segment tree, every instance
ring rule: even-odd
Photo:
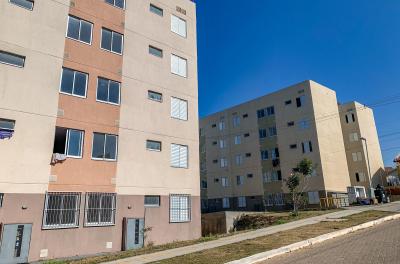
[[[291,197],[293,208],[293,215],[297,216],[300,205],[304,202],[303,193],[307,186],[307,179],[312,173],[314,168],[311,160],[307,159],[303,159],[303,160],[299,162],[297,166],[292,172],[290,176],[286,180],[285,178],[286,185],[289,190]]]

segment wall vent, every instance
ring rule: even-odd
[[[178,6],[176,7],[176,11],[184,15],[186,15],[186,10]]]
[[[70,1],[70,7],[75,7],[75,1]]]
[[[57,117],[61,117],[64,116],[64,110],[62,109],[58,109],[57,112]]]

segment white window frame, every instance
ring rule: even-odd
[[[98,132],[94,132],[92,136],[92,144],[91,159],[93,160],[97,160],[102,161],[100,160],[109,161],[117,161],[118,155],[118,143],[119,139],[118,135],[104,133]],[[93,157],[93,150],[94,138],[94,134],[100,134],[105,136],[105,139],[103,149],[103,155],[105,154],[105,150],[107,142],[107,136],[112,136],[116,137],[116,144],[115,149],[116,147],[115,154],[116,152],[115,159],[99,158],[97,158]]]
[[[354,162],[359,162],[363,160],[362,157],[362,153],[360,152],[354,152],[353,154],[352,152],[352,157]]]
[[[151,90],[148,90],[147,97],[148,99],[153,101],[162,103],[163,101],[163,95],[162,93]],[[161,99],[160,100],[153,98],[150,97],[150,94],[156,94],[161,96]]]
[[[171,162],[170,162],[171,167],[176,168],[182,168],[187,169],[189,165],[189,149],[188,145],[184,145],[173,143],[172,142],[170,146],[171,150],[170,152],[171,158],[170,156]],[[173,152],[173,147],[177,147],[179,148],[178,159],[178,164],[173,163],[173,158],[172,160],[173,155],[172,150]],[[182,162],[182,153],[181,153],[184,148],[186,152],[186,161]]]
[[[236,165],[240,166],[241,165],[243,164],[243,156],[240,154],[239,154],[235,156],[235,161]]]
[[[188,121],[188,112],[189,108],[188,101],[186,100],[175,97],[171,97],[171,116],[172,118],[184,121]],[[178,111],[176,111],[180,114],[176,115],[175,116],[173,104],[175,99],[178,105]],[[183,108],[186,108],[186,111],[183,116],[182,114]]]
[[[188,76],[188,63],[187,59],[184,58],[174,54],[171,54],[171,73],[182,77],[187,78]],[[176,67],[173,67],[174,60],[172,59],[176,59],[178,64],[177,67],[178,65],[177,72],[174,68]],[[182,73],[181,68],[182,67],[181,63],[183,63],[184,61],[185,65],[184,73]]]
[[[234,139],[234,141],[235,145],[240,145],[241,143],[241,135],[236,135]]]
[[[244,179],[246,178],[242,175],[238,175],[237,177],[236,175],[236,185],[240,186],[244,184]]]
[[[229,187],[229,181],[228,177],[221,177],[221,186],[224,188]]]
[[[88,82],[89,78],[89,74],[84,72],[65,67],[62,67],[61,76],[60,78],[59,93],[66,95],[71,96],[82,98],[87,98]],[[61,91],[62,80],[63,78],[63,73],[64,69],[66,69],[74,72],[73,83],[72,92],[70,93],[65,92]],[[85,74],[86,78],[85,89],[85,95],[83,96],[75,94],[74,93],[75,87],[75,83],[76,73],[78,72],[84,74]]]
[[[355,142],[359,141],[358,133],[356,132],[352,133],[350,133],[349,136],[349,141],[351,142]]]
[[[72,129],[67,129],[65,145],[65,152],[64,152],[66,156],[70,158],[81,159],[83,156],[84,135],[84,131],[80,130]],[[71,131],[75,131],[80,133],[81,136],[79,144],[80,144],[80,155],[78,156],[70,155],[68,154],[69,150],[70,137],[70,133]]]
[[[169,218],[170,223],[179,223],[190,222],[191,220],[191,196],[187,194],[170,194],[169,209],[170,216]],[[173,198],[178,198],[178,206],[174,207],[173,204]],[[182,211],[187,211],[187,217],[182,217]],[[173,214],[174,209],[178,211],[178,214]],[[179,216],[176,218],[174,218],[174,215]],[[185,202],[183,198],[187,199]],[[186,203],[186,207],[185,208],[184,203]],[[176,201],[175,204],[176,205]]]
[[[96,96],[96,101],[99,102],[108,104],[115,105],[119,106],[121,102],[121,84],[120,82],[105,78],[101,77],[98,77],[97,79]],[[118,84],[119,93],[118,102],[119,103],[116,103],[108,101],[104,101],[97,98],[98,91],[99,85],[99,79],[102,79],[108,81],[108,87],[107,85],[108,93],[108,98],[109,100],[110,83],[113,82]]]
[[[176,34],[184,38],[187,38],[187,21],[175,15],[171,14],[171,31]],[[175,29],[174,24],[174,20],[176,20],[178,29]],[[185,28],[181,29],[182,25]]]
[[[219,141],[219,145],[221,149],[223,149],[227,147],[227,140],[225,139],[220,139]]]
[[[244,196],[239,196],[238,198],[237,196],[238,204],[238,208],[245,208],[246,206],[246,197]]]
[[[75,192],[47,192],[45,196],[45,203],[43,212],[43,216],[42,229],[56,229],[71,228],[75,228],[79,227],[80,204],[81,202],[81,193]],[[74,222],[71,224],[61,224],[63,223],[55,224],[48,224],[48,217],[49,215],[47,213],[52,210],[57,211],[62,215],[65,210],[64,209],[64,199],[68,196],[76,196],[75,209],[66,209],[70,211],[72,210],[75,211],[74,218]],[[55,209],[50,209],[48,208],[49,204],[49,197],[53,195],[56,196],[61,196],[60,207],[61,208]],[[62,216],[60,216],[59,219],[62,219]]]
[[[87,194],[86,192],[85,207],[85,215],[84,226],[111,226],[115,225],[116,213],[116,194],[114,193],[106,193],[92,192],[88,192]],[[106,208],[111,211],[111,218],[112,218],[110,222],[105,222],[101,221],[101,213],[105,210],[102,206],[101,202],[102,200],[105,196],[113,198],[112,199],[112,203],[111,208]],[[89,208],[89,199],[90,195],[96,195],[100,198],[99,203],[100,207],[98,208]],[[98,221],[94,222],[88,222],[88,211],[90,210],[98,210]]]
[[[220,167],[223,168],[227,167],[228,166],[228,162],[226,158],[221,158],[220,161]]]
[[[113,0],[113,4],[109,3],[106,1],[104,2],[115,7],[119,9],[125,10],[126,2],[127,1],[123,0],[123,7],[120,7],[115,4],[115,0]]]
[[[101,28],[100,45],[100,49],[105,51],[113,53],[119,55],[123,56],[124,46],[124,34],[122,34],[116,31],[114,31],[110,29],[103,27]],[[111,49],[109,50],[105,48],[102,47],[102,41],[103,29],[111,32]],[[114,34],[118,34],[122,36],[121,47],[121,53],[116,52],[112,50],[113,48],[113,42]]]
[[[240,120],[241,120],[239,115],[233,115],[232,119],[233,127],[239,127],[241,122]]]
[[[68,15],[67,27],[66,34],[66,38],[76,41],[80,42],[87,45],[92,45],[93,37],[93,23],[89,21],[82,19],[76,16],[70,15]],[[71,18],[75,18],[73,19],[79,20],[79,35],[78,39],[73,38],[68,36],[69,23],[70,19]],[[82,25],[82,21],[86,22],[86,23],[90,24],[91,27],[90,42],[88,43],[84,41],[80,40],[81,30]]]

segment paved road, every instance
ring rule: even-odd
[[[333,264],[331,263],[340,264],[400,264],[400,220],[395,220],[384,223],[372,228],[364,230],[325,242],[321,244],[317,245],[291,253],[263,262],[263,264]]]

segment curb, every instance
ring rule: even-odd
[[[225,264],[253,264],[270,259],[274,257],[282,255],[316,244],[338,237],[364,229],[369,228],[382,223],[396,219],[400,219],[400,214],[397,214],[389,216],[372,221],[355,226],[341,230],[329,233],[305,240],[292,244],[279,248],[267,251],[260,253],[241,259],[232,261]]]

